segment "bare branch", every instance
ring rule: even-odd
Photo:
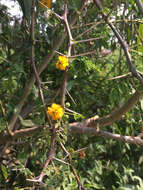
[[[97,117],[96,116],[85,120],[81,122],[70,123],[72,124],[68,125],[71,127],[71,131],[74,132],[75,127],[82,127],[80,128],[89,127],[95,128],[100,127],[98,128],[110,125],[116,121],[121,119],[123,115],[131,109],[139,100],[143,95],[143,93],[136,91],[129,99],[124,105],[117,110],[110,114],[104,117],[99,118]]]
[[[137,137],[131,136],[124,136],[119,134],[115,134],[108,132],[100,130],[94,129],[96,128],[85,127],[75,126],[77,127],[73,127],[72,132],[73,133],[77,133],[84,134],[91,133],[92,135],[106,137],[112,139],[118,140],[126,143],[129,143],[138,145],[143,146],[143,139],[142,141],[141,136],[135,136]]]
[[[118,76],[107,79],[108,80],[113,80],[126,78],[130,76],[131,76],[131,72],[128,72],[128,73]]]
[[[95,54],[95,51],[91,51],[89,52],[81,53],[76,55],[70,56],[67,58],[72,58],[70,59],[78,57],[83,56],[94,54]]]
[[[83,43],[92,41],[104,38],[102,37],[98,37],[96,38],[92,38],[83,40],[75,41],[75,44],[79,43]]]

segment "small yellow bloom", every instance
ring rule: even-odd
[[[66,70],[67,66],[69,65],[68,58],[64,56],[60,56],[59,55],[58,60],[56,63],[56,68],[60,70]]]
[[[51,6],[51,0],[41,0],[40,5],[43,9],[45,7],[46,5],[46,7],[50,8]],[[44,5],[45,5],[45,6],[44,6]]]
[[[62,117],[64,113],[64,109],[59,105],[55,103],[53,103],[50,108],[49,106],[47,112],[48,113],[50,117],[54,120],[58,120],[58,119],[62,118]]]

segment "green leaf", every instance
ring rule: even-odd
[[[142,112],[143,110],[143,99],[141,99],[140,101]]]
[[[131,185],[124,185],[126,186],[122,186],[117,189],[118,190],[136,190],[135,186]]]
[[[35,125],[32,120],[25,120],[20,116],[18,116],[22,125],[26,127],[28,127],[35,126]]]
[[[138,51],[143,53],[143,45],[140,38],[142,38],[143,40],[143,24],[140,24],[139,26],[139,30],[138,31],[140,36],[138,36],[137,41],[137,43]]]
[[[6,167],[2,164],[1,165],[1,170],[3,174],[5,181],[7,179],[8,175]]]

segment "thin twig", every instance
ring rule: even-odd
[[[63,56],[67,56],[66,55],[60,52],[56,51],[54,51],[58,54]]]
[[[73,42],[76,44],[79,43],[83,43],[92,41],[102,39],[104,37],[96,37],[98,38],[93,38],[82,40],[77,41]]]
[[[77,174],[75,169],[72,164],[72,156],[71,155],[66,149],[62,143],[60,143],[61,147],[63,150],[67,155],[66,157],[68,157],[69,161],[69,163],[71,170],[73,173],[75,177],[79,187],[79,190],[86,190],[81,183],[79,178]]]
[[[75,39],[77,39],[90,32],[91,31],[93,31],[91,30],[95,28],[100,24],[104,22],[103,21],[95,23],[93,23],[95,24],[80,34],[75,37]]]
[[[126,77],[131,76],[131,72],[128,72],[128,73],[118,76],[107,79],[108,80],[114,80],[124,78],[128,78]]]
[[[40,186],[38,185],[43,185],[44,183],[43,184],[43,179],[45,175],[45,171],[48,166],[52,160],[54,155],[55,146],[56,132],[56,128],[54,127],[53,126],[52,135],[50,148],[47,159],[45,163],[42,171],[39,177],[35,177],[37,178],[31,180],[29,179],[26,180],[35,182],[35,189],[37,185]]]
[[[67,58],[72,58],[70,59],[78,57],[83,56],[94,54],[95,54],[95,51],[91,51],[89,52],[81,53],[76,55],[70,56]]]
[[[115,24],[118,23],[124,23],[122,22],[129,23],[127,22],[132,23],[139,23],[143,24],[143,21],[139,19],[122,19],[120,20],[112,19],[108,21],[111,22]],[[95,22],[91,22],[89,23],[88,23],[76,26],[72,26],[71,29],[72,30],[79,28],[85,27],[88,26],[95,25]],[[100,24],[104,24],[107,22],[103,21],[101,22],[98,23]]]
[[[68,165],[70,164],[60,159],[53,157],[54,160],[58,161],[67,165]]]

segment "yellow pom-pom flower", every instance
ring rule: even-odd
[[[42,8],[46,8],[46,7],[50,8],[51,7],[51,0],[41,0],[40,5]],[[44,5],[46,5],[44,6]],[[45,7],[45,6],[47,6]]]
[[[56,68],[60,70],[66,70],[67,66],[69,65],[68,58],[64,56],[60,56],[59,55],[58,60],[56,63]]]
[[[59,105],[55,103],[53,103],[49,108],[48,106],[47,112],[49,115],[53,120],[57,120],[61,118],[62,118],[62,117],[64,114],[64,109]]]

